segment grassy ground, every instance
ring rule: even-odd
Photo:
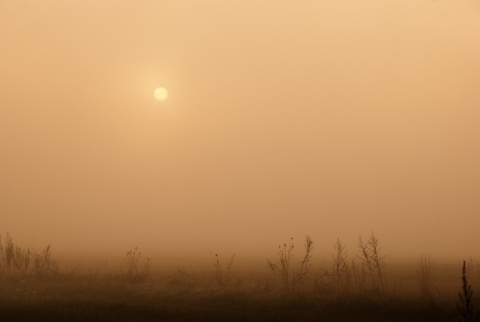
[[[265,262],[264,270],[242,272],[233,265],[234,255],[223,262],[218,254],[211,254],[212,265],[186,270],[183,265],[174,269],[152,269],[149,257],[145,258],[137,248],[128,251],[120,265],[111,268],[106,262],[92,267],[80,265],[62,269],[52,258],[49,245],[41,251],[33,251],[16,245],[8,234],[4,239],[0,238],[0,321],[335,321],[475,321],[471,317],[480,308],[480,298],[470,291],[480,289],[480,263],[473,259],[467,262],[451,264],[432,264],[427,256],[414,263],[386,263],[379,250],[378,241],[373,234],[367,241],[359,240],[359,256],[349,262],[344,245],[338,240],[334,247],[333,261],[316,266],[311,264],[311,240],[306,237],[304,257],[293,259],[293,240],[278,247],[277,258]],[[457,304],[468,313],[461,319]]]
[[[195,285],[161,277],[150,276],[142,281],[134,281],[117,276],[58,276],[40,279],[5,279],[0,286],[0,321],[455,321],[459,320],[454,301],[446,299],[429,299],[401,294],[382,293],[342,294],[324,293],[313,290],[295,293],[286,293],[273,286],[270,290],[266,285],[221,287],[206,282],[201,285]]]

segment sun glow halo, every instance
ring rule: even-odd
[[[157,87],[154,92],[154,96],[157,101],[161,101],[161,102],[165,101],[168,97],[168,92],[165,88],[161,87]]]

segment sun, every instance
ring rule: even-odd
[[[163,87],[157,87],[154,92],[154,96],[157,101],[161,101],[161,102],[165,101],[168,97],[168,91]]]

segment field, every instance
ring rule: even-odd
[[[365,240],[365,254],[349,261],[339,240],[330,262],[317,265],[313,262],[306,238],[304,259],[294,261],[292,243],[279,246],[278,258],[265,260],[265,270],[248,270],[243,265],[240,269],[233,256],[223,261],[219,255],[211,254],[211,267],[180,267],[168,270],[154,269],[151,262],[136,249],[129,251],[117,267],[90,266],[63,267],[53,259],[49,246],[39,253],[16,245],[7,234],[0,247],[0,321],[460,321],[475,321],[469,317],[462,317],[460,310],[470,315],[480,307],[479,298],[476,293],[470,294],[467,288],[480,289],[480,272],[478,261],[470,258],[465,265],[465,279],[462,283],[462,263],[431,263],[428,257],[421,257],[418,261],[394,263],[379,255],[375,261],[375,249]],[[460,301],[459,292],[462,299],[472,301],[473,309]]]

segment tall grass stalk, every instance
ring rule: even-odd
[[[299,266],[295,267],[290,267],[293,259],[293,251],[295,246],[292,237],[290,240],[289,245],[285,244],[278,246],[278,263],[275,263],[267,259],[267,262],[270,269],[281,277],[284,292],[293,292],[305,286],[309,277],[311,263],[310,265],[313,247],[313,242],[310,236],[306,236],[304,245],[305,249],[305,254],[302,260],[298,262]]]
[[[473,303],[473,292],[472,288],[467,279],[466,261],[463,261],[462,272],[462,291],[458,293],[458,298],[459,296],[460,303],[457,302],[456,305],[461,317],[458,321],[469,322],[476,322],[480,321],[480,312],[475,316],[474,312]]]
[[[360,251],[360,255],[359,258],[361,259],[362,263],[367,269],[370,276],[373,288],[377,290],[383,290],[383,280],[384,260],[386,256],[380,254],[381,250],[378,238],[372,233],[368,240],[364,241],[360,236],[359,238],[358,247]]]
[[[56,263],[52,258],[52,253],[51,248],[49,245],[43,249],[40,253],[29,248],[26,248],[16,245],[8,232],[4,238],[0,237],[0,277],[4,276],[9,277],[18,276],[35,275],[39,277],[58,274],[58,268]]]
[[[346,291],[350,290],[350,269],[347,262],[348,257],[348,253],[345,245],[341,243],[340,239],[337,239],[337,242],[333,245],[335,252],[332,256],[333,260],[333,276],[336,286],[337,292]]]
[[[365,274],[365,267],[362,263],[359,267],[357,264],[353,259],[351,262],[351,270],[353,278],[355,289],[357,291],[361,293],[365,291],[365,285],[366,281]]]
[[[216,252],[216,254],[211,253],[212,257],[214,258],[215,278],[216,281],[218,285],[223,287],[227,285],[230,279],[231,270],[234,262],[235,254],[232,255],[228,261],[226,269],[224,269],[224,268],[220,261],[219,256]]]
[[[293,251],[294,247],[293,236],[288,245],[286,244],[278,246],[278,252],[277,250],[278,260],[278,264],[274,264],[274,263],[267,259],[268,265],[272,271],[278,273],[281,277],[283,283],[283,287],[285,291],[290,291],[290,264],[293,257]]]
[[[125,256],[124,260],[125,276],[130,280],[134,282],[139,282],[145,280],[149,276],[150,270],[150,258],[147,257],[145,260],[142,260],[142,252],[136,247],[133,249],[128,251]]]
[[[309,276],[310,268],[311,264],[310,262],[312,255],[311,255],[313,248],[313,242],[309,235],[305,237],[305,242],[304,246],[305,250],[305,255],[300,263],[300,267],[298,271],[294,271],[292,290],[294,291],[299,288],[305,286],[308,280]]]
[[[431,298],[432,296],[432,287],[431,270],[431,266],[430,257],[428,256],[422,256],[420,259],[419,269],[420,277],[420,283],[421,293],[423,297],[427,298]]]

